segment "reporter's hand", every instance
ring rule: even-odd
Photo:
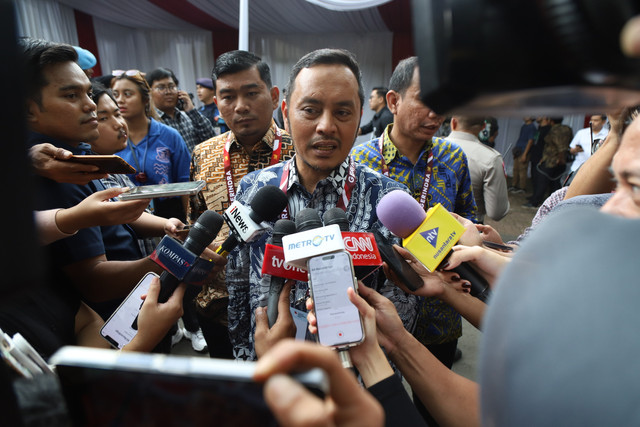
[[[480,234],[481,241],[484,240],[503,245],[505,244],[502,239],[500,235],[492,226],[483,224],[475,224],[477,230]],[[481,244],[476,246],[483,246]],[[471,246],[470,244],[465,246]],[[465,244],[463,243],[460,242],[460,244]]]
[[[202,258],[209,259],[213,261],[215,265],[214,266],[208,277],[208,280],[214,280],[219,273],[224,270],[227,262],[227,258],[217,253],[216,251],[221,244],[214,242],[207,246],[201,255]]]
[[[158,303],[158,296],[161,288],[159,279],[156,276],[152,281],[148,290],[147,294],[142,296],[144,302],[138,316],[138,332],[129,344],[123,347],[123,350],[136,351],[151,351],[163,338],[182,315],[183,313],[183,299],[186,287],[183,282],[179,285],[168,300],[164,303]]]
[[[260,382],[266,381],[264,392],[265,399],[280,425],[305,427],[320,426],[355,426],[372,427],[384,425],[384,412],[380,404],[366,390],[362,389],[351,372],[343,368],[337,354],[331,349],[315,344],[284,339],[257,361],[253,379]],[[309,369],[317,366],[325,371],[329,379],[329,393],[324,399],[317,398],[301,385],[285,374]]]
[[[170,236],[174,238],[184,240],[185,236],[177,233],[178,231],[183,229],[185,225],[182,221],[177,218],[170,218],[165,221],[164,230],[165,234]]]
[[[495,252],[481,247],[470,247],[458,245],[454,246],[452,254],[448,257],[448,264],[445,270],[450,270],[458,266],[463,262],[470,262],[476,267],[478,272],[488,281],[491,287],[495,285],[497,278],[511,260],[511,257],[506,257]]]
[[[56,222],[60,230],[70,234],[80,229],[96,226],[105,226],[131,223],[140,217],[148,205],[149,199],[143,199],[127,201],[111,201],[111,199],[121,194],[127,188],[110,188],[91,194],[75,206],[59,211],[56,217]]]
[[[254,345],[256,353],[259,359],[263,355],[279,341],[285,338],[294,338],[297,329],[290,310],[290,292],[294,280],[288,280],[283,287],[278,300],[278,316],[273,326],[269,328],[267,309],[266,307],[258,307],[255,312],[256,326],[254,337]]]
[[[99,168],[94,165],[83,164],[67,161],[73,155],[70,151],[60,148],[48,143],[44,143],[35,145],[29,149],[29,156],[36,173],[40,175],[60,183],[67,183],[84,185],[95,179],[107,178],[108,174],[102,173],[98,173]]]
[[[480,246],[482,243],[482,237],[474,222],[455,213],[451,212],[449,213],[454,216],[459,223],[465,227],[465,231],[462,235],[459,240],[459,244],[463,244],[469,246]]]

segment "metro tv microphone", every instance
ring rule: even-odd
[[[214,211],[204,211],[200,216],[190,230],[186,238],[182,247],[193,254],[199,256],[218,234],[223,224],[223,217]],[[167,301],[179,284],[180,280],[165,269],[160,276],[161,289],[158,298],[158,302],[162,303]]]
[[[438,267],[451,253],[451,249],[458,241],[464,232],[464,228],[440,203],[426,213],[419,203],[408,194],[399,190],[395,190],[384,196],[380,201],[376,209],[378,217],[382,223],[395,235],[402,238],[403,247],[409,251],[430,271],[435,271]],[[463,262],[460,266],[453,269],[462,278],[471,282],[471,294],[485,303],[490,293],[488,282],[468,264]]]
[[[281,265],[284,264],[284,257],[282,251],[282,237],[296,232],[296,226],[293,221],[285,219],[280,219],[274,224],[272,237],[270,243],[267,244],[263,260],[263,275],[265,265],[271,265],[270,259],[274,257],[272,253],[273,249],[272,247],[280,249],[281,261]],[[278,315],[278,302],[282,289],[287,278],[277,274],[271,274],[270,280],[267,307],[267,311],[269,327],[272,327],[276,320]],[[306,280],[305,276],[302,280]]]
[[[231,233],[229,237],[224,241],[217,251],[218,254],[225,256],[239,244],[242,242],[250,242],[256,239],[265,231],[265,227],[261,223],[265,221],[274,221],[287,205],[288,201],[286,194],[277,186],[268,185],[259,189],[250,203],[250,208],[235,200],[231,205],[224,213],[224,219],[229,226]]]

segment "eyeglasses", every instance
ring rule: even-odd
[[[134,69],[129,69],[131,70],[112,70],[111,74],[115,77],[119,77],[123,75],[125,75],[131,77],[138,76],[142,78],[144,78],[145,74],[138,70]]]
[[[155,91],[160,93],[175,92],[177,91],[177,86],[176,86],[172,84],[167,86],[163,85],[159,85],[155,87],[151,88]]]

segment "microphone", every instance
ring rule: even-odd
[[[275,221],[279,215],[287,205],[288,201],[286,194],[277,186],[267,185],[258,190],[250,203],[250,208],[235,200],[231,205],[224,213],[224,219],[230,228],[231,234],[222,244],[216,252],[224,257],[239,244],[243,242],[247,243],[255,240],[265,231],[265,227],[261,223],[265,221]]]
[[[197,260],[199,256],[218,234],[223,224],[223,217],[214,211],[204,211],[190,229],[186,239],[182,245],[176,240],[166,235],[162,240],[150,258],[165,269],[160,276],[160,283],[161,287],[158,297],[158,302],[163,303],[167,301]],[[138,315],[130,326],[137,331]]]
[[[301,232],[317,228],[323,227],[323,223],[319,215],[318,211],[312,208],[305,208],[298,213],[295,218],[296,232]]]
[[[402,238],[402,245],[409,251],[430,271],[434,271],[447,259],[451,252],[451,248],[456,244],[465,231],[463,226],[439,204],[434,207],[427,213],[411,195],[399,190],[395,190],[384,196],[380,201],[376,209],[378,217],[382,223],[395,235]],[[462,278],[471,282],[471,295],[485,302],[490,295],[489,283],[467,263],[462,263],[461,265],[453,269]]]
[[[205,211],[200,216],[190,230],[182,246],[182,248],[198,256],[199,256],[218,234],[223,224],[223,217],[214,211]],[[161,289],[158,298],[158,302],[162,303],[167,301],[179,284],[180,280],[165,269],[160,276]]]
[[[284,284],[287,279],[276,275],[271,275],[270,280],[267,307],[267,311],[269,327],[272,327],[276,320],[278,315],[278,301]],[[272,246],[282,248],[282,237],[296,232],[296,226],[293,221],[285,219],[280,219],[274,224],[272,237],[270,242],[265,249],[265,253],[263,261],[263,267],[269,263],[269,246]]]
[[[365,232],[350,232],[348,219],[345,211],[338,207],[334,207],[324,212],[322,219],[325,226],[337,224],[340,228],[345,248],[351,255],[354,267],[354,273],[359,280],[363,280],[381,266],[383,262],[376,240],[377,240],[373,233]]]

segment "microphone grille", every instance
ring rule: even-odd
[[[266,185],[258,190],[250,204],[252,212],[251,217],[258,223],[265,221],[272,221],[276,220],[278,216],[285,208],[288,202],[287,196],[279,187],[271,185]]]
[[[426,213],[422,207],[412,196],[405,192],[400,190],[395,190],[383,196],[376,208],[377,215],[382,224],[390,230],[395,235],[402,238],[406,238],[419,227],[426,217]]]
[[[282,237],[291,234],[296,233],[297,229],[295,224],[293,221],[286,219],[280,219],[275,222],[273,229],[272,244],[278,246],[282,246]]]
[[[322,222],[318,213],[317,210],[311,208],[307,208],[302,210],[296,215],[295,222],[297,232],[299,232],[321,227],[323,226]]]
[[[349,231],[349,224],[346,213],[341,208],[335,207],[326,211],[323,215],[322,219],[325,226],[336,224],[339,224],[340,230],[344,232]]]

